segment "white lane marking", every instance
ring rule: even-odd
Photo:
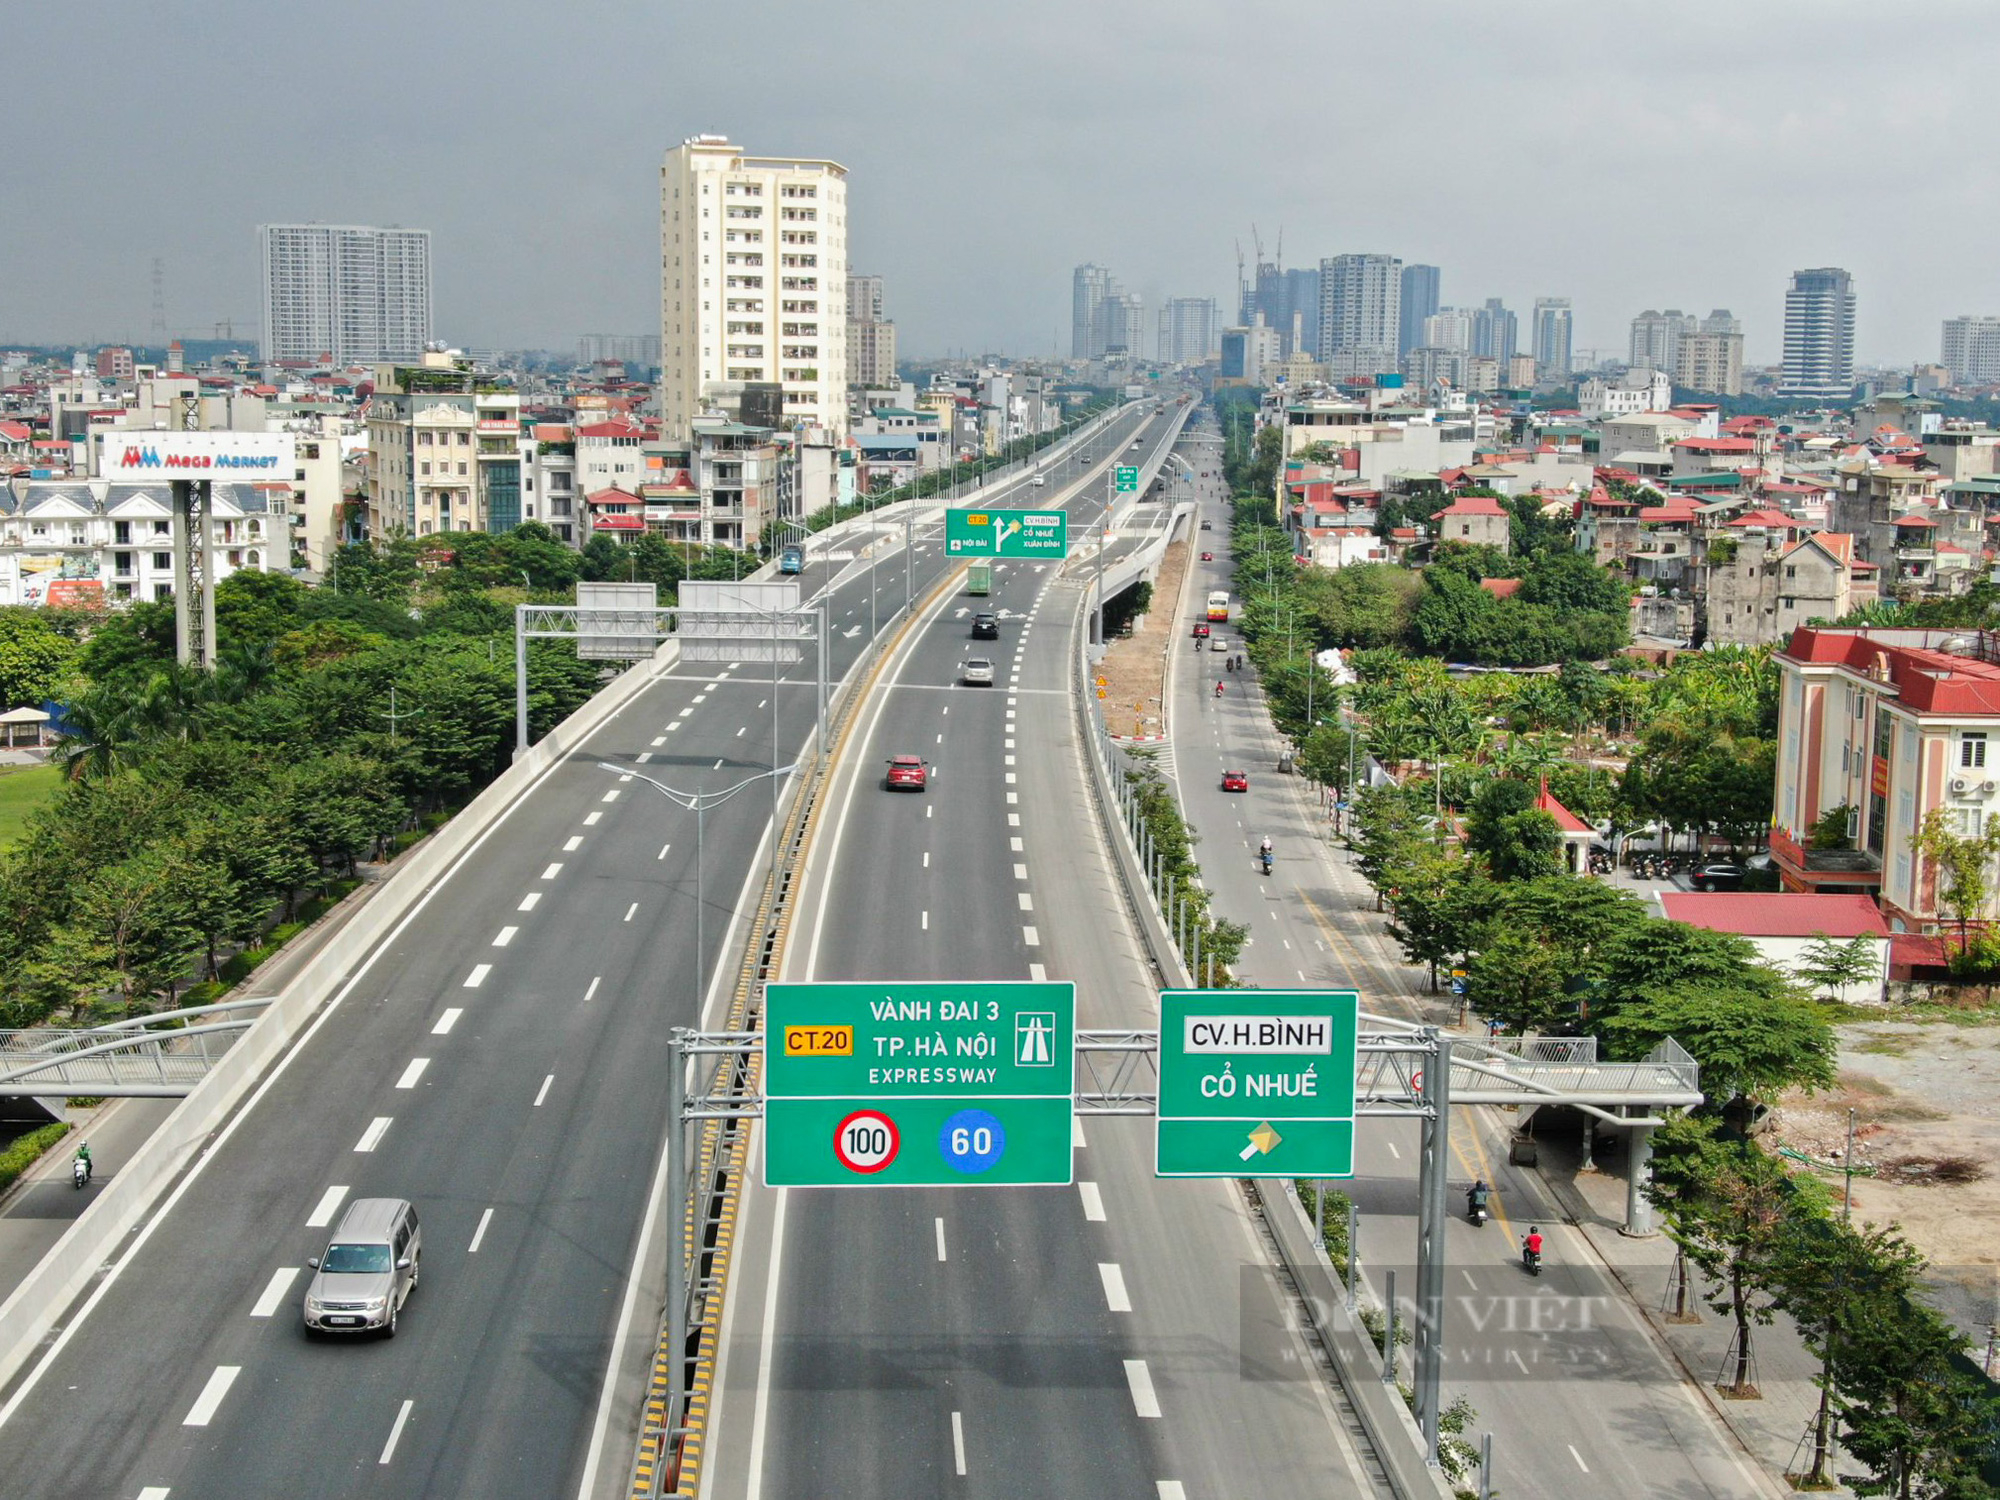
[[[167,1500],[171,1493],[170,1487],[162,1486],[148,1486],[138,1492],[137,1500]]]
[[[1569,1444],[1564,1444],[1582,1472],[1587,1474],[1591,1471],[1574,1446]]]
[[[670,843],[663,845],[655,860],[664,860],[671,847]]]
[[[539,902],[541,893],[531,892],[524,896],[517,909],[523,912],[532,911]]]
[[[928,930],[928,911],[925,910],[920,913],[920,930]]]
[[[563,853],[574,852],[583,844],[583,835],[574,835],[567,839],[563,846]]]
[[[622,783],[628,783],[634,779],[632,774],[627,773],[619,776],[618,780]]]
[[[1045,982],[1047,977],[1045,965],[1038,963],[1029,963],[1030,977],[1034,982]]]
[[[517,926],[509,925],[502,928],[493,940],[491,945],[497,947],[507,947],[519,930]]]
[[[932,817],[935,809],[927,805],[925,813],[926,818],[928,819]]]
[[[683,708],[677,717],[676,724],[667,726],[669,731],[676,727],[679,721],[687,718],[694,712],[692,706]]]
[[[1147,1364],[1144,1360],[1124,1360],[1123,1365],[1137,1415],[1142,1418],[1159,1419],[1162,1415]]]
[[[609,803],[615,801],[621,795],[618,789],[614,788],[607,790],[601,799],[602,802]]]
[[[940,1263],[947,1262],[946,1236],[944,1219],[940,1216],[934,1220],[936,1238],[937,1258]]]
[[[1003,757],[1003,764],[1008,767],[1013,767],[1016,763],[1017,757],[1010,754]]]
[[[479,988],[492,969],[492,965],[483,963],[474,966],[464,982],[463,987],[468,988]]]
[[[1024,848],[1023,840],[1019,837],[1010,837],[1009,841],[1010,845],[1010,851],[1016,853],[1023,852]]]
[[[418,1057],[412,1059],[394,1086],[400,1090],[413,1089],[427,1067],[430,1059],[426,1057]]]
[[[623,921],[628,923],[632,921],[633,917],[636,912],[638,903],[634,902],[628,908],[628,910],[623,919]]]
[[[756,706],[760,709],[768,705],[769,700],[767,699],[760,699]]]
[[[955,1409],[951,1414],[952,1433],[956,1474],[961,1477],[966,1475],[967,1471],[962,1419],[962,1413]]]
[[[349,1190],[348,1185],[335,1185],[327,1188],[306,1221],[306,1227],[320,1228],[329,1225],[335,1212]]]
[[[1099,1263],[1098,1267],[1108,1305],[1108,1310],[1115,1313],[1132,1311],[1132,1306],[1121,1268],[1117,1263]]]
[[[241,1366],[221,1365],[216,1367],[181,1425],[190,1426],[207,1426],[240,1372]]]
[[[1400,1161],[1400,1153],[1395,1146],[1393,1142],[1385,1139],[1384,1143],[1394,1158]]]
[[[922,856],[922,868],[929,868],[930,862],[930,855],[929,851],[925,851]]]
[[[1013,750],[1015,747],[1015,740],[1011,737],[1004,738],[1003,748],[1007,750]]]
[[[709,691],[706,688],[691,700],[692,703],[697,704],[704,702],[709,695]]]
[[[1026,946],[1040,946],[1040,941],[1038,931],[1034,926],[1024,926],[1023,930],[1024,942]]]
[[[299,1273],[299,1266],[282,1267],[275,1271],[254,1305],[250,1314],[253,1318],[268,1318],[274,1315]]]
[[[386,1443],[378,1461],[380,1465],[390,1464],[399,1439],[410,1415],[413,1404],[412,1399],[405,1399],[402,1403]]]
[[[484,1210],[478,1223],[467,1252],[469,1254],[477,1253],[489,1226],[494,1212],[493,1208],[489,1207]]]
[[[722,768],[725,758],[718,757],[711,769],[718,770]]]
[[[667,732],[671,733],[677,730],[680,726],[679,720],[665,726]]]
[[[554,879],[564,866],[561,862],[555,862],[546,866],[539,878],[545,880]]]
[[[1032,895],[1027,892],[1019,892],[1017,896],[1020,911],[1030,911],[1034,909]]]
[[[1182,1482],[1170,1480],[1156,1481],[1156,1500],[1186,1500],[1186,1491]]]
[[[1024,880],[1028,879],[1027,868],[1025,864],[1016,863],[1013,867],[1014,873],[1014,877],[1018,880]]]
[[[663,745],[665,741],[664,735],[653,739],[650,743],[651,747],[657,748]]]
[[[783,1243],[789,1189],[780,1188],[776,1194],[776,1202],[770,1234],[771,1256],[759,1342],[758,1372],[750,1438],[750,1449],[747,1467],[747,1500],[760,1500],[775,1337],[777,1328],[782,1260],[778,1251]]]
[[[1093,1222],[1103,1222],[1106,1218],[1100,1187],[1095,1181],[1079,1180],[1078,1187],[1086,1219]]]
[[[941,733],[936,736],[936,743],[941,745],[943,741],[943,737]]]
[[[448,1035],[463,1013],[463,1008],[453,1007],[444,1011],[432,1029],[432,1035]]]
[[[550,1074],[545,1077],[533,1102],[533,1106],[538,1108],[543,1105],[553,1083],[554,1075]]]
[[[587,1001],[593,999],[601,981],[601,976],[594,976],[586,990],[583,999]]]
[[[740,727],[736,734],[736,737],[743,737],[747,730],[747,726]]]
[[[1080,1116],[1072,1115],[1072,1143],[1074,1148],[1085,1148],[1087,1144]]]
[[[1019,801],[1019,793],[1015,791],[1009,791],[1004,794],[1006,804],[1010,806],[1018,805]]]
[[[358,1153],[373,1152],[392,1122],[392,1117],[375,1117],[364,1131],[353,1150]]]
[[[589,827],[597,825],[603,816],[602,810],[593,810],[586,815],[583,820],[584,826]]]
[[[644,751],[639,753],[635,758],[636,762],[643,764],[649,762],[652,757],[651,751]]]

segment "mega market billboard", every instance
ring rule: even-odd
[[[99,477],[124,482],[147,482],[163,480],[213,480],[292,483],[294,471],[294,439],[287,433],[222,431],[125,431],[110,429],[100,433]]]

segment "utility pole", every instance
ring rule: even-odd
[[[397,710],[397,687],[392,683],[390,688],[391,708],[386,712],[378,712],[377,716],[389,720],[390,742],[392,746],[397,743],[398,727],[401,720],[421,715],[425,711],[421,708],[404,713]]]

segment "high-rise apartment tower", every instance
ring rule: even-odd
[[[1424,320],[1440,311],[1441,268],[1425,264],[1410,264],[1403,267],[1400,276],[1398,355],[1427,343],[1423,331]]]
[[[1854,338],[1856,303],[1851,274],[1842,268],[1828,267],[1794,271],[1785,299],[1782,379],[1777,393],[1782,397],[1840,400],[1850,395],[1854,380]]]
[[[1394,256],[1383,254],[1346,254],[1322,260],[1319,355],[1336,376],[1398,369],[1402,263]]]
[[[747,383],[774,383],[781,387],[782,420],[846,431],[847,283],[846,169],[829,159],[751,157],[722,135],[699,135],[666,152],[661,172],[662,320],[660,394],[664,437],[671,442],[688,442],[693,418]]]
[[[269,224],[259,228],[263,274],[262,352],[265,360],[316,361],[350,364],[417,358],[432,338],[430,233],[426,230],[315,224]]]
[[[1536,299],[1533,312],[1532,351],[1539,380],[1560,382],[1571,373],[1573,361],[1572,309],[1570,298],[1544,297]]]

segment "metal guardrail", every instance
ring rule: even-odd
[[[0,1031],[0,1092],[33,1096],[183,1097],[195,1088],[271,1001],[261,997],[169,1011],[86,1029],[38,1028]],[[218,1015],[224,1018],[188,1026],[188,1019]]]

